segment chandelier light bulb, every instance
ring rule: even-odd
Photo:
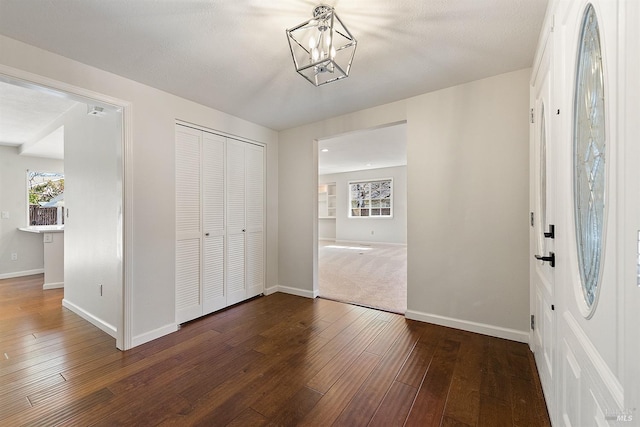
[[[311,36],[309,40],[309,48],[312,49],[316,47],[316,41],[315,37]]]
[[[318,60],[320,56],[320,52],[319,51],[316,47],[314,47],[311,52],[312,54],[312,59],[313,61],[317,61]]]
[[[327,48],[331,46],[331,36],[327,34],[325,37],[325,43],[327,47]]]

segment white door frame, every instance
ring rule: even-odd
[[[555,74],[553,61],[554,47],[553,31],[545,26],[540,43],[539,55],[532,73],[530,93],[530,221],[530,302],[531,324],[529,338],[529,346],[534,353],[551,420],[555,421],[555,405],[557,393],[557,371],[556,367],[557,341],[557,316],[554,309],[557,281],[554,268],[549,261],[541,262],[535,258],[542,256],[546,257],[556,252],[555,237],[546,235],[556,223],[556,179],[555,168],[557,137],[555,130],[556,116],[553,112],[554,104],[552,100]],[[545,188],[541,189],[542,173],[546,181]],[[541,150],[543,142],[546,154],[543,159]]]
[[[122,110],[122,140],[120,149],[119,174],[122,184],[121,192],[122,196],[122,207],[118,223],[118,251],[119,275],[122,279],[118,289],[120,294],[117,299],[121,302],[118,308],[116,342],[116,347],[121,350],[126,350],[132,348],[132,324],[131,320],[132,312],[132,289],[131,252],[133,234],[132,230],[133,222],[132,215],[133,197],[132,174],[133,170],[132,161],[132,104],[129,102],[22,70],[17,69],[0,64],[0,81],[42,91],[47,89],[68,94],[72,98],[102,104],[106,104]]]
[[[621,138],[624,142],[625,193],[623,198],[627,204],[624,214],[624,257],[622,263],[625,267],[622,279],[624,286],[623,292],[625,319],[625,329],[623,338],[625,343],[624,372],[625,410],[630,411],[636,424],[640,425],[640,366],[638,360],[640,353],[640,338],[638,332],[640,321],[640,277],[638,268],[627,268],[634,265],[640,266],[640,145],[637,140],[640,133],[640,81],[638,77],[640,73],[640,2],[628,1],[623,6],[619,15],[625,21],[626,37],[620,40],[627,53],[624,58],[623,84],[627,98],[621,103],[621,116],[624,124],[620,130]]]

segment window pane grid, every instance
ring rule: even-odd
[[[353,218],[362,217],[392,217],[392,179],[380,179],[380,180],[349,182],[349,217]]]

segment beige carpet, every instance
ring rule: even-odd
[[[336,243],[327,241],[319,241],[319,293],[321,297],[385,310],[398,313],[404,314],[406,310],[407,293],[406,288],[407,255],[406,246],[397,245]]]

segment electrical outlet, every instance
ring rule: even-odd
[[[18,259],[18,254],[16,252],[12,252],[11,255],[11,260],[13,261],[17,261]]]
[[[8,211],[2,211],[0,215],[1,217],[1,219],[9,219],[10,217],[10,215]]]
[[[371,235],[374,235],[374,230],[371,230]]]

